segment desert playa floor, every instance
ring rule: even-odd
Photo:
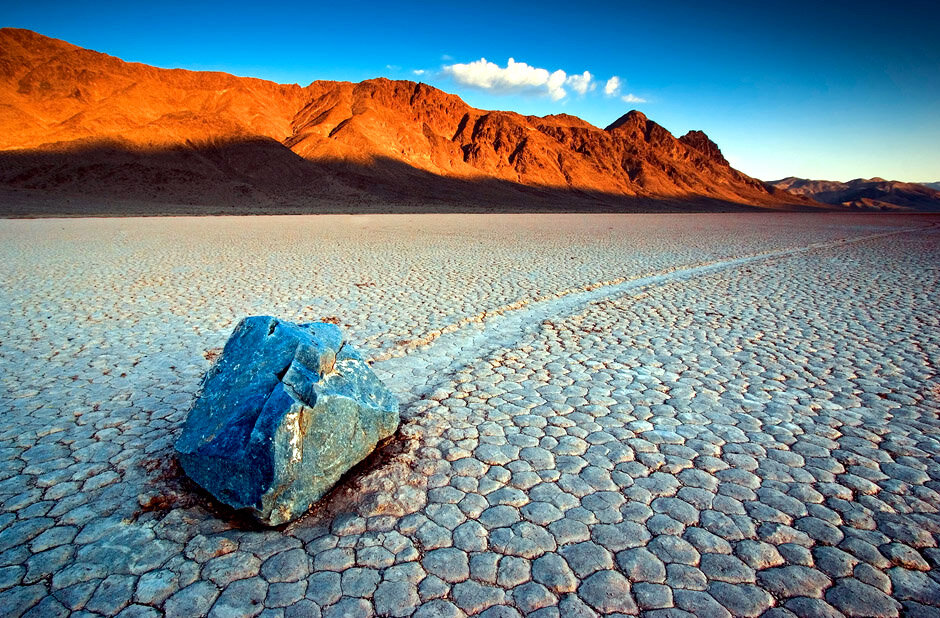
[[[736,213],[732,215],[444,215],[24,220],[0,223],[0,613],[18,615],[225,616],[491,616],[937,616],[940,609],[940,218]],[[402,400],[403,425],[393,440],[355,470],[310,515],[280,530],[263,530],[209,501],[173,465],[172,446],[203,374],[239,317],[264,313],[295,321],[336,320]]]

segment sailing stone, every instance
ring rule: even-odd
[[[245,509],[265,525],[278,525],[299,518],[351,468],[375,450],[376,444],[395,433],[399,423],[398,401],[350,344],[346,343],[339,328],[329,323],[292,324],[266,315],[244,318],[235,329],[216,363],[207,373],[175,447],[185,473],[220,501],[236,509]]]

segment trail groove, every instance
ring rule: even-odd
[[[512,345],[547,319],[568,316],[594,302],[633,293],[642,293],[649,288],[676,281],[682,281],[751,263],[772,261],[819,250],[904,234],[937,230],[937,225],[910,227],[884,232],[815,243],[671,269],[635,278],[624,278],[594,283],[531,301],[519,301],[466,318],[428,334],[408,346],[373,358],[373,368],[399,395],[404,404],[426,398],[440,385],[467,365],[498,350]]]

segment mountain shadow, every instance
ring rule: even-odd
[[[469,178],[440,176],[387,157],[374,158],[371,164],[305,159],[272,138],[247,138],[150,149],[116,141],[80,143],[53,149],[0,151],[0,217],[71,216],[380,213],[461,212],[743,212],[769,209],[691,194],[688,198],[654,198],[517,183],[492,177]],[[776,210],[819,210],[818,206],[786,204]]]

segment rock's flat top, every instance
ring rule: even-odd
[[[633,613],[667,615],[933,615],[940,609],[940,414],[939,233],[900,230],[936,221],[924,218],[756,216],[660,217],[323,217],[268,219],[0,221],[0,395],[4,410],[0,437],[0,606],[9,614],[57,615],[81,610],[103,615],[462,615]],[[257,531],[209,511],[160,465],[170,456],[201,376],[241,315],[271,312],[301,322],[335,317],[379,375],[402,397],[404,443],[378,457],[358,477],[344,479],[326,507],[280,531]],[[620,279],[648,276],[639,286]]]

